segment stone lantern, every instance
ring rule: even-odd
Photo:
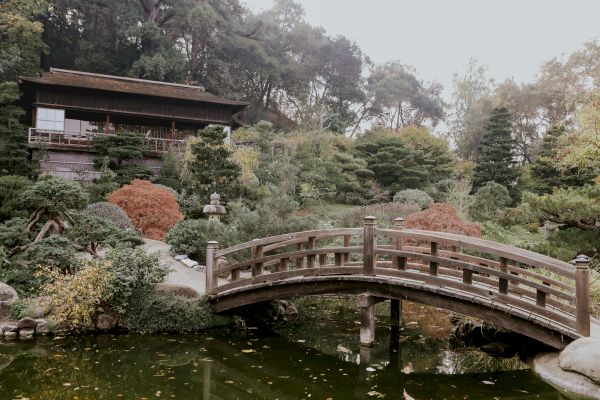
[[[208,215],[208,219],[214,221],[220,221],[220,217],[226,213],[225,207],[220,204],[220,195],[216,193],[212,193],[210,197],[210,204],[204,206],[203,211],[204,214]]]

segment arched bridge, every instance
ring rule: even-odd
[[[258,239],[223,249],[215,242],[207,243],[206,288],[215,311],[220,312],[263,301],[315,294],[336,293],[368,294],[362,300],[368,303],[370,298],[404,299],[438,307],[481,319],[528,336],[560,349],[573,339],[590,335],[589,268],[587,260],[580,258],[575,266],[534,252],[477,238],[447,233],[405,229],[401,218],[397,219],[393,229],[377,229],[375,217],[366,217],[363,228],[344,228],[299,232]],[[226,258],[230,263],[219,263],[220,258]]]

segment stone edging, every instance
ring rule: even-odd
[[[559,365],[559,352],[543,353],[538,354],[534,357],[532,362],[534,371],[543,379],[559,389],[588,398],[600,400],[600,386],[595,383],[590,379],[578,373],[563,370]]]

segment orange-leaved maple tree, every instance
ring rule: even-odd
[[[180,210],[177,201],[176,196],[166,189],[157,186],[148,181],[136,179],[130,183],[111,193],[108,198],[109,202],[115,204],[125,210],[129,218],[142,235],[147,238],[157,240],[162,240],[171,227],[183,219],[183,215]]]
[[[481,237],[481,229],[479,225],[474,223],[468,222],[461,219],[456,210],[451,205],[444,203],[435,203],[424,210],[410,214],[406,219],[405,224],[406,228],[414,229],[452,233],[475,237]]]

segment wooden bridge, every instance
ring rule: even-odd
[[[293,233],[258,239],[223,249],[214,240],[207,244],[206,286],[215,311],[222,312],[258,302],[308,295],[331,293],[359,294],[358,305],[361,311],[361,343],[368,344],[373,341],[374,323],[373,304],[383,299],[392,299],[392,320],[398,322],[401,310],[398,300],[404,299],[443,308],[480,319],[536,339],[560,350],[573,339],[590,335],[589,262],[585,256],[578,258],[575,266],[534,252],[477,238],[447,233],[404,229],[404,219],[396,219],[393,229],[377,229],[375,217],[365,217],[364,227],[320,230]],[[226,257],[230,264],[217,262]]]

